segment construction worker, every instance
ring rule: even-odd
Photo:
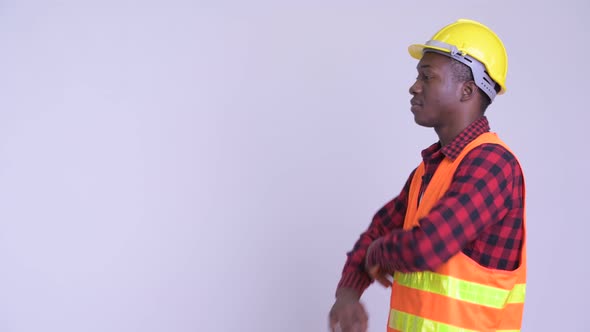
[[[400,194],[379,210],[347,256],[329,319],[332,331],[354,332],[367,330],[367,314],[359,300],[364,290],[374,281],[392,289],[387,331],[520,331],[526,287],[525,214],[525,183],[520,165],[514,154],[496,134],[491,132],[485,112],[496,96],[506,92],[507,56],[503,43],[493,31],[477,21],[461,19],[444,27],[425,43],[408,46],[410,55],[418,60],[416,81],[410,88],[412,114],[417,125],[434,128],[440,140],[422,151],[422,162],[411,174]]]

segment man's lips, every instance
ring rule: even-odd
[[[422,104],[422,103],[414,99],[411,99],[410,104],[411,102],[411,107],[410,109],[412,113],[419,111],[420,108],[421,110]]]

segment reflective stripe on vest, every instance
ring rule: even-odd
[[[459,300],[499,309],[503,308],[508,303],[524,303],[526,284],[516,284],[512,290],[508,290],[480,284],[463,280],[450,276],[443,275],[428,271],[423,272],[405,273],[395,273],[395,280],[399,285],[446,296]]]
[[[475,330],[461,328],[413,315],[399,311],[391,310],[389,320],[389,327],[394,330],[413,332],[421,332],[425,331],[432,332],[478,332]],[[498,330],[495,332],[520,332],[520,330]]]

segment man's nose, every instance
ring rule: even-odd
[[[414,95],[420,92],[421,90],[421,86],[419,81],[417,80],[410,86],[409,91],[409,93],[412,95]]]

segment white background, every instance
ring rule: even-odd
[[[377,210],[397,193],[420,158],[420,150],[437,140],[433,130],[416,126],[410,111],[408,89],[415,76],[416,61],[407,55],[407,44],[426,41],[441,27],[460,18],[478,19],[495,30],[505,42],[509,56],[508,91],[487,110],[491,125],[519,156],[527,176],[529,276],[523,331],[584,331],[590,322],[587,312],[588,286],[588,141],[588,17],[590,10],[588,1],[428,1],[399,3],[395,1],[294,1],[288,3],[253,1],[1,1],[0,11],[0,332],[138,331],[327,331],[327,317],[346,254]],[[389,292],[375,285],[362,297],[370,315],[370,331],[385,331]]]

